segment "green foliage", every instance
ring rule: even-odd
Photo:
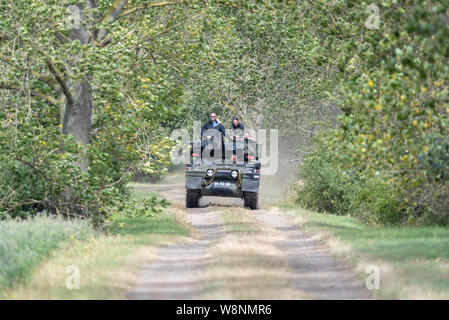
[[[429,175],[433,177],[435,181],[440,181],[449,180],[449,143],[448,138],[439,134],[428,138],[428,145],[430,145],[428,152],[422,156],[420,160],[422,169],[429,171]]]
[[[328,123],[329,115],[336,111],[332,104],[333,98],[330,92],[333,71],[320,66],[314,62],[320,44],[317,39],[311,32],[304,32],[302,25],[302,11],[296,2],[273,3],[272,1],[248,1],[243,4],[232,3],[231,8],[222,3],[208,11],[208,20],[196,26],[201,31],[195,39],[206,38],[208,45],[199,57],[203,63],[188,69],[188,76],[182,82],[186,88],[184,103],[189,112],[189,120],[205,120],[210,112],[216,112],[221,121],[228,127],[233,116],[238,116],[248,129],[256,129],[260,127],[277,128],[285,141],[294,145],[304,142],[305,132],[314,131],[323,126],[318,121]],[[242,9],[241,6],[250,6],[249,10]]]
[[[373,223],[398,222],[414,224],[449,222],[449,193],[446,139],[449,135],[449,85],[447,79],[449,72],[449,30],[447,26],[448,0],[431,2],[386,0],[379,4],[379,29],[366,28],[368,3],[360,1],[235,1],[213,0],[175,4],[161,1],[156,8],[141,0],[129,1],[117,17],[111,16],[111,1],[96,1],[95,9],[78,4],[84,17],[81,28],[91,41],[76,38],[67,23],[67,7],[74,1],[5,1],[0,7],[0,124],[2,128],[0,135],[0,210],[11,216],[22,216],[45,209],[66,215],[87,215],[98,218],[129,196],[126,187],[134,172],[144,172],[155,177],[163,174],[170,164],[169,153],[174,143],[167,138],[170,130],[195,120],[205,119],[208,112],[215,111],[227,126],[226,119],[237,114],[250,129],[260,126],[279,129],[288,150],[308,144],[317,131],[335,121],[339,125],[319,143],[325,144],[326,156],[306,160],[307,170],[302,170],[306,183],[302,201],[315,208],[344,214],[346,204],[366,221]],[[92,90],[93,115],[87,143],[62,134],[67,132],[66,112],[70,96],[64,86],[74,93],[73,83],[86,82]],[[321,164],[327,174],[319,174]]]
[[[351,207],[354,214],[362,215],[365,221],[384,223],[397,222],[408,224],[438,223],[445,224],[449,223],[448,198],[448,180],[441,177],[447,176],[447,154],[445,141],[449,135],[448,74],[449,43],[445,40],[449,35],[445,18],[448,8],[448,1],[434,1],[431,7],[423,2],[384,1],[380,5],[380,29],[369,29],[364,26],[367,17],[365,4],[340,1],[330,3],[305,1],[306,28],[313,24],[320,27],[314,29],[314,34],[319,37],[322,47],[321,52],[328,64],[338,69],[339,85],[335,88],[341,97],[339,105],[344,114],[339,117],[339,127],[329,134],[324,142],[335,160],[332,167],[341,173],[350,170],[355,173],[358,189]]]
[[[191,26],[185,19],[199,13],[201,5],[189,6],[164,4],[160,7],[136,11],[107,22],[112,3],[108,1],[96,1],[96,8],[90,9],[79,3],[80,13],[88,18],[80,23],[82,27],[91,24],[93,36],[98,37],[101,30],[107,31],[105,38],[85,43],[73,39],[67,9],[74,1],[20,1],[5,1],[0,6],[0,124],[0,210],[10,217],[25,216],[44,210],[68,216],[75,215],[89,216],[98,222],[111,204],[126,200],[129,195],[126,186],[135,171],[155,175],[163,174],[170,164],[169,153],[173,144],[167,137],[171,129],[179,126],[184,112],[182,105],[183,89],[180,84],[176,58],[190,49],[190,43],[182,43],[182,36]],[[84,146],[71,135],[66,135],[67,122],[64,118],[69,96],[62,86],[66,85],[73,96],[76,92],[70,85],[77,80],[86,81],[92,89],[94,105],[88,145]],[[125,10],[132,10],[147,2],[131,0]],[[48,66],[50,61],[55,70]]]
[[[129,218],[149,218],[154,217],[162,213],[164,208],[166,208],[171,204],[165,199],[158,199],[158,196],[153,195],[142,199],[131,199],[125,202],[121,201],[117,201],[115,204],[110,206],[107,210],[108,214],[107,219],[113,222],[118,221],[122,219]]]
[[[34,267],[50,254],[50,252],[58,247],[62,243],[84,239],[94,234],[93,228],[89,222],[85,220],[66,220],[59,218],[52,218],[44,216],[39,216],[25,221],[17,220],[0,221],[0,289],[9,287],[19,281],[25,281],[29,276]]]
[[[397,200],[398,196],[397,191],[394,186],[375,174],[369,177],[361,174],[354,170],[348,169],[344,170],[340,165],[331,150],[325,148],[325,144],[322,140],[318,145],[317,149],[305,156],[304,162],[299,171],[299,176],[303,183],[297,191],[296,202],[305,208],[320,212],[332,213],[342,215],[350,215],[366,223],[375,225],[382,224],[397,224],[402,222],[405,209],[401,202]],[[322,135],[320,139],[326,139]],[[368,170],[365,174],[369,174]]]
[[[305,156],[304,163],[300,170],[299,175],[303,182],[303,186],[299,188],[297,196],[297,202],[302,206],[320,212],[330,212],[340,214],[347,214],[348,210],[348,203],[347,199],[353,188],[352,182],[349,175],[345,174],[341,171],[335,170],[336,165],[332,158],[332,153],[321,148]]]
[[[348,204],[347,213],[355,217],[362,222],[374,225],[379,225],[386,224],[397,225],[403,223],[407,219],[406,211],[406,207],[402,202],[398,200],[398,191],[393,184],[387,182],[376,176],[367,178],[367,176],[354,181],[355,185],[351,193],[345,194]]]
[[[88,177],[82,173],[76,164],[79,148],[70,137],[60,135],[57,128],[45,128],[31,119],[30,122],[18,126],[14,125],[14,129],[9,126],[5,127],[0,133],[0,210],[6,212],[12,217],[25,216],[46,209],[58,212],[63,206],[62,202],[64,189],[67,185],[77,191],[76,195],[77,199],[72,199],[74,203],[80,203],[78,199],[89,199],[91,190],[84,188]],[[65,144],[65,150],[60,152],[60,144]],[[16,141],[12,145],[11,141]]]
[[[309,118],[327,114],[327,109],[321,105],[318,111],[314,107],[322,95],[327,96],[328,74],[311,62],[319,44],[316,38],[301,32],[301,13],[294,3],[282,4],[269,1],[250,1],[244,4],[233,1],[211,1],[173,4],[162,2],[155,8],[139,7],[149,5],[143,0],[130,1],[115,20],[110,16],[111,1],[96,1],[96,8],[89,8],[77,3],[80,14],[86,18],[81,24],[79,33],[86,29],[93,42],[73,38],[67,8],[73,1],[19,1],[6,1],[0,8],[0,59],[2,63],[0,79],[0,118],[2,129],[0,146],[2,177],[0,184],[0,209],[12,216],[24,216],[44,209],[66,215],[88,215],[99,222],[102,215],[118,201],[125,201],[128,194],[125,187],[136,171],[158,177],[167,171],[172,143],[167,137],[171,129],[182,126],[189,120],[199,120],[211,109],[218,111],[222,120],[233,115],[240,115],[249,128],[259,124],[278,127],[287,135],[298,130],[297,118],[302,120],[301,128],[309,126]],[[71,85],[77,81],[85,81],[92,89],[94,109],[87,147],[61,133],[67,133],[66,110],[70,96],[63,86],[73,95],[77,92]]]

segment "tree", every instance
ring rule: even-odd
[[[347,194],[353,204],[347,212],[358,214],[371,223],[402,223],[407,224],[434,223],[449,224],[447,178],[449,169],[447,165],[448,153],[447,137],[449,133],[448,85],[447,78],[449,71],[449,43],[445,40],[449,36],[448,21],[448,1],[434,1],[430,3],[419,1],[384,1],[374,10],[364,2],[350,2],[337,0],[330,2],[304,1],[301,6],[305,18],[304,24],[320,41],[320,53],[324,62],[338,70],[339,84],[337,88],[340,97],[339,106],[344,114],[339,119],[338,129],[330,131],[318,142],[320,150],[324,148],[332,160],[331,166],[344,178],[340,181],[351,181],[356,189]],[[378,14],[379,26],[372,26],[371,15]],[[321,161],[320,157],[315,154],[309,161]],[[334,190],[325,190],[330,194]]]
[[[9,212],[35,207],[39,209],[44,208],[68,214],[84,212],[90,207],[95,207],[95,213],[125,184],[130,173],[137,169],[162,171],[167,165],[170,145],[164,134],[181,115],[181,90],[176,80],[178,72],[163,55],[171,49],[181,51],[186,47],[177,47],[176,37],[170,38],[170,33],[187,26],[189,22],[201,17],[198,5],[188,5],[181,1],[166,1],[151,3],[147,1],[48,1],[20,0],[16,1],[4,1],[0,7],[0,57],[1,65],[0,88],[5,131],[2,134],[4,180],[1,189],[1,208]],[[33,191],[23,187],[28,181]]]

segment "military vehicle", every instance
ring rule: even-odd
[[[235,141],[221,144],[224,148],[220,150],[216,148],[211,151],[205,142],[190,142],[190,164],[186,166],[185,171],[186,205],[189,208],[198,207],[200,198],[206,196],[214,196],[243,198],[244,202],[244,206],[253,210],[258,208],[258,197],[259,185],[261,174],[260,172],[261,166],[258,155],[258,145],[253,141],[246,139],[241,139],[241,141]],[[223,155],[217,159],[210,159],[208,156],[210,151],[212,154],[218,150]]]

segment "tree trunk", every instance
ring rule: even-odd
[[[93,98],[92,89],[89,80],[83,80],[76,80],[70,87],[73,98],[73,103],[66,102],[62,122],[62,133],[65,134],[72,135],[77,142],[82,143],[85,147],[89,143],[89,139],[92,123]],[[81,155],[79,165],[84,172],[87,172],[88,162],[85,155]]]
[[[92,124],[92,113],[94,104],[91,83],[91,79],[85,78],[72,81],[68,79],[68,84],[71,96],[71,99],[66,100],[65,106],[62,117],[62,133],[72,135],[76,141],[86,146],[89,142],[90,131]],[[92,33],[94,29],[92,22],[94,19],[92,13],[86,15],[86,9],[93,9],[96,5],[95,1],[90,0],[83,4],[76,4],[79,10],[78,23],[76,27],[70,31],[70,37],[73,42],[77,40],[84,45],[94,45],[94,40]],[[88,165],[88,161],[85,154],[82,153],[79,165],[84,172],[87,172]],[[73,57],[73,64],[76,65],[82,57],[79,53]]]
[[[90,77],[83,77],[85,78],[75,80],[69,79],[65,79],[69,90],[66,96],[66,100],[62,114],[62,133],[73,136],[75,141],[83,145],[83,149],[76,164],[83,172],[87,173],[89,165],[87,155],[87,146],[89,141],[92,123],[92,115],[94,103]],[[90,22],[86,14],[86,9],[95,7],[95,1],[86,1],[86,3],[76,5],[79,9],[79,25],[70,32],[70,39],[73,41],[79,40],[82,45],[94,45],[94,40],[92,34],[94,29],[92,23],[94,18],[90,12]],[[72,203],[71,214],[81,215],[87,217],[89,212],[82,200],[79,204],[72,188],[67,187],[64,194],[67,203]],[[82,54],[76,54],[73,58],[72,65],[77,65],[82,58]]]

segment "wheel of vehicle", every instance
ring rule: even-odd
[[[254,192],[246,192],[244,196],[244,206],[249,208],[252,210],[253,210],[257,209],[258,203],[258,193]]]
[[[186,195],[186,207],[189,208],[194,208],[199,206],[199,199],[201,198],[201,194],[200,191],[196,190],[187,190]]]

